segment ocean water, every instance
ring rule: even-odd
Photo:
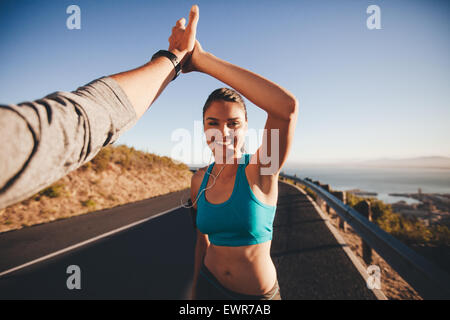
[[[423,193],[450,193],[450,169],[406,168],[386,168],[364,167],[349,167],[325,166],[303,167],[299,166],[297,167],[289,167],[283,168],[283,172],[290,175],[296,174],[297,177],[304,178],[308,177],[314,180],[317,180],[324,184],[329,184],[332,189],[346,191],[344,190],[357,189],[369,192],[374,192],[378,193],[377,198],[387,203],[393,203],[397,201],[404,200],[410,204],[419,202],[415,199],[404,197],[396,197],[387,195],[390,193],[417,193],[420,187]]]

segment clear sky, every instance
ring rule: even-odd
[[[450,157],[450,1],[423,0],[367,1],[362,0],[256,1],[190,1],[82,0],[8,1],[0,0],[0,103],[15,103],[39,98],[57,90],[70,91],[96,78],[136,67],[148,61],[153,53],[160,49],[167,49],[172,26],[181,17],[187,18],[191,4],[199,4],[200,16],[197,36],[204,49],[223,59],[255,72],[285,87],[299,99],[300,110],[294,143],[288,162],[322,162],[346,159],[357,160],[389,157],[396,158],[439,155]],[[203,139],[194,134],[195,121],[201,121],[203,104],[211,91],[226,85],[205,74],[189,73],[173,81],[136,125],[122,136],[118,142],[157,154],[170,156],[178,142],[172,140],[172,133],[183,128],[192,134],[192,139]],[[266,113],[247,100],[249,128],[256,130],[264,128]],[[81,8],[81,30],[68,30],[66,8],[73,3]],[[368,5],[377,4],[381,10],[381,30],[369,30],[366,25]]]

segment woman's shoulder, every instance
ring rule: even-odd
[[[198,168],[191,178],[191,188],[194,191],[198,190],[201,184],[205,174],[208,168],[208,166],[203,167],[199,168]]]
[[[207,171],[208,167],[209,166],[205,166],[205,167],[198,168],[193,175],[191,179],[191,182],[198,182],[200,179],[200,183],[204,176],[206,171]]]

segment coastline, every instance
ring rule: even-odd
[[[427,226],[438,223],[450,227],[450,193],[388,193],[389,196],[394,197],[398,197],[400,198],[397,202],[389,203],[392,207],[394,213],[401,214],[408,217],[414,217],[423,221]],[[350,190],[345,190],[345,191],[361,197],[374,197],[378,198],[379,194],[375,192],[370,192],[358,189],[354,189]],[[410,198],[415,200],[418,202],[410,204],[403,200],[401,198]],[[377,199],[379,200],[385,202],[381,199]]]

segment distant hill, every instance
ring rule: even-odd
[[[375,167],[392,167],[426,168],[431,168],[450,169],[450,157],[432,156],[428,157],[421,157],[401,159],[380,159],[376,160],[362,161],[355,163],[357,165],[361,165]]]
[[[303,168],[308,167],[330,167],[341,166],[374,167],[397,168],[425,168],[446,169],[450,169],[450,157],[436,156],[431,156],[427,157],[421,157],[397,159],[384,158],[380,159],[358,161],[354,160],[327,162],[323,161],[319,162],[302,162],[286,165],[287,168],[293,169],[301,167]]]

